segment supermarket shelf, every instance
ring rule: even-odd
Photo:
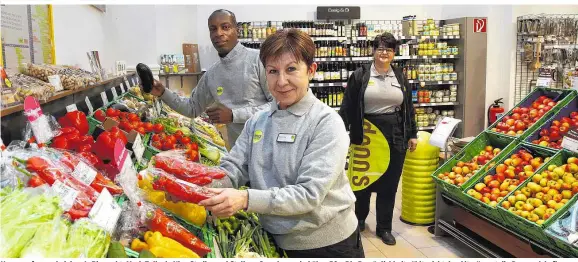
[[[104,86],[109,84],[118,85],[123,82],[124,78],[130,79],[134,75],[137,73],[128,73],[127,75],[121,76],[116,77],[100,82],[94,85],[87,86],[76,90],[64,90],[58,92],[53,96],[45,100],[38,101],[41,105],[46,104],[51,102],[74,94],[83,92],[97,87]],[[0,112],[0,117],[4,117],[15,113],[23,111],[23,104],[19,104],[4,108]]]
[[[460,35],[451,35],[429,36],[413,36],[393,35],[398,40],[403,40],[426,39],[434,39],[443,40],[460,39]],[[374,37],[360,36],[358,37],[311,37],[313,41],[342,41],[349,40],[353,41],[372,40],[375,38]],[[239,38],[239,42],[262,42],[266,39],[262,38],[258,39],[254,38]]]
[[[333,86],[346,86],[347,82],[335,82],[331,83],[311,83],[310,82],[309,87],[316,87]]]
[[[417,127],[417,130],[421,131],[428,130],[434,130],[436,126],[427,126],[425,127]]]
[[[434,56],[397,56],[393,59],[396,60],[405,60],[424,59],[450,59],[459,58],[459,56],[457,55],[438,55]]]
[[[351,57],[334,57],[332,58],[314,58],[314,61],[317,62],[334,61],[351,61]]]
[[[414,107],[425,107],[442,106],[452,106],[459,105],[459,103],[457,102],[443,102],[441,103],[414,103]]]
[[[346,56],[347,57],[343,57],[321,58],[314,58],[315,63],[316,62],[335,61],[369,61],[373,60],[373,56],[358,57]],[[408,60],[429,59],[452,59],[459,58],[459,56],[453,55],[441,55],[439,56],[396,56],[395,55],[394,60]]]
[[[459,81],[425,81],[413,80],[409,80],[407,81],[411,84],[425,83],[425,85],[438,85],[455,84],[459,84]]]

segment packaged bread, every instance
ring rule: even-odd
[[[100,80],[99,76],[90,72],[80,69],[67,66],[42,64],[40,65],[34,64],[29,64],[24,68],[23,73],[30,76],[37,78],[46,82],[48,82],[49,76],[55,75],[59,75],[61,82],[62,87],[66,90],[74,90],[98,83]]]

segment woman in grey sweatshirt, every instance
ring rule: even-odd
[[[270,109],[261,111],[248,120],[235,145],[229,154],[222,159],[221,167],[229,173],[223,184],[227,187],[239,188],[249,182],[252,188],[247,190],[228,189],[213,189],[219,195],[199,203],[218,216],[229,216],[241,209],[259,213],[263,227],[272,234],[276,242],[291,257],[365,257],[354,211],[355,198],[344,170],[349,141],[343,122],[337,112],[318,100],[308,88],[309,82],[318,66],[313,62],[315,47],[310,37],[304,33],[293,29],[280,31],[269,37],[262,45],[260,57],[265,67],[269,91],[275,97]]]

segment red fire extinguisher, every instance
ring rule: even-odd
[[[505,111],[505,109],[499,104],[503,104],[504,103],[500,100],[504,99],[502,98],[495,100],[492,105],[490,105],[487,112],[488,118],[488,126],[492,125]]]

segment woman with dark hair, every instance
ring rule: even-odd
[[[365,257],[354,211],[355,198],[344,170],[349,141],[342,119],[335,111],[317,99],[309,89],[309,82],[318,67],[313,61],[315,53],[315,45],[308,35],[294,29],[277,32],[265,40],[260,49],[260,59],[265,67],[268,87],[274,99],[270,109],[255,114],[246,124],[231,152],[221,160],[221,168],[228,172],[224,184],[230,188],[213,190],[217,195],[200,203],[216,216],[230,216],[242,209],[260,214],[260,220],[265,230],[271,233],[279,247],[285,250],[289,257],[310,258],[328,258]],[[252,188],[247,190],[235,190],[248,182]]]
[[[355,212],[357,217],[360,231],[365,230],[365,220],[369,213],[371,192],[377,192],[376,207],[376,235],[380,237],[385,244],[392,245],[396,244],[395,237],[391,234],[393,213],[395,202],[395,198],[407,149],[414,151],[417,145],[417,131],[414,117],[415,113],[412,101],[412,91],[401,69],[391,65],[394,58],[397,42],[393,35],[389,33],[385,33],[376,37],[373,42],[373,63],[357,69],[348,80],[347,86],[339,113],[350,133],[350,142],[355,145],[362,145],[364,140],[364,120],[368,121],[380,130],[389,146],[389,164],[385,172],[376,181],[365,188],[354,192],[356,196]]]

